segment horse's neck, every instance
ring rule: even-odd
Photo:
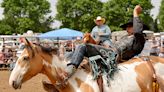
[[[44,66],[43,70],[42,74],[43,73],[48,77],[51,82],[51,83],[55,84],[59,77],[60,77],[59,74],[60,72],[61,74],[64,70],[66,66],[67,65],[65,61],[64,62],[62,58],[62,61],[58,56],[54,55],[53,55],[52,59],[50,60],[52,60],[50,64],[48,61],[43,61],[43,66]]]

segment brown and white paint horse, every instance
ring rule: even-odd
[[[16,89],[20,88],[23,83],[39,73],[42,73],[46,75],[49,79],[52,84],[56,87],[56,83],[61,80],[59,76],[62,71],[63,73],[66,66],[66,62],[62,61],[61,60],[56,53],[58,51],[55,51],[55,55],[52,50],[45,49],[45,48],[34,44],[30,44],[26,39],[25,43],[26,47],[23,51],[21,55],[18,59],[16,63],[16,65],[12,72],[10,76],[9,83],[12,87]],[[122,63],[118,65],[119,70],[115,73],[113,79],[110,80],[110,86],[107,86],[106,77],[103,76],[103,80],[104,92],[154,92],[152,91],[152,87],[153,77],[152,79],[153,74],[152,70],[148,64],[147,65],[146,61],[142,61],[142,59],[136,58],[130,60],[125,63]],[[68,80],[68,84],[64,88],[60,89],[61,88],[56,88],[57,91],[53,91],[56,92],[99,92],[98,86],[96,81],[92,79],[92,74],[82,69],[78,69],[74,75]],[[164,65],[164,60],[163,58],[155,57],[150,57],[155,68],[157,75],[161,76],[160,77],[161,83],[162,85],[164,81],[161,79],[164,79],[164,69],[163,71]]]

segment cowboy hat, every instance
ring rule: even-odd
[[[125,29],[129,26],[133,26],[133,18],[131,18],[128,22],[120,26],[121,28]],[[143,25],[143,30],[149,30],[149,28],[146,24],[142,23]]]
[[[98,16],[95,20],[94,18],[94,22],[99,21],[103,21],[101,22],[105,23],[105,18],[103,18],[100,16]]]

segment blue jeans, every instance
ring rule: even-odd
[[[77,69],[78,67],[82,61],[85,55],[85,57],[90,57],[94,56],[99,55],[104,58],[107,58],[108,56],[107,52],[112,50],[110,49],[104,48],[103,46],[90,44],[82,44],[78,46],[72,54],[73,54],[71,60],[71,62],[67,65],[74,65]],[[118,52],[114,51],[112,51],[116,53]]]

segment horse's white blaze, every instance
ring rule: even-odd
[[[28,67],[27,64],[23,67],[21,67],[18,63],[18,61],[15,66],[15,67],[11,73],[9,80],[9,83],[11,86],[14,80],[16,83],[21,83],[23,76],[28,70],[29,69],[29,65]]]
[[[163,70],[164,64],[160,63],[156,63],[158,64],[155,64],[154,69],[155,67],[155,71],[157,75],[158,76],[160,76],[163,80],[164,78],[164,68]]]
[[[128,64],[120,65],[118,66],[119,70],[118,73],[117,71],[113,77],[113,81],[111,78],[110,83],[110,84],[109,88],[105,79],[107,78],[104,75],[103,77],[104,85],[105,89],[104,87],[104,92],[109,92],[107,91],[112,92],[140,92],[141,90],[138,84],[136,79],[137,77],[137,73],[135,71],[135,67],[140,64],[143,62],[136,62],[132,64]]]

